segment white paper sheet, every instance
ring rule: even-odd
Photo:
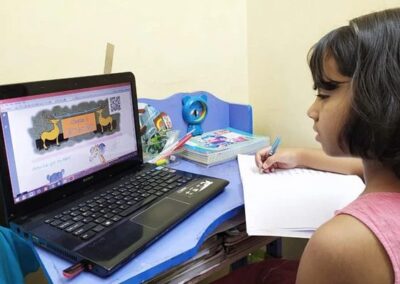
[[[255,156],[239,155],[238,160],[243,187],[247,231],[249,235],[264,235],[309,238],[315,229],[334,216],[335,210],[341,209],[355,199],[363,190],[365,186],[359,176],[337,174],[306,169],[277,170],[275,173],[261,174],[255,164]]]

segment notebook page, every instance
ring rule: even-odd
[[[334,216],[335,210],[342,208],[356,198],[364,190],[364,184],[358,176],[337,174],[305,169],[278,170],[274,173],[260,174],[255,164],[255,156],[239,155],[238,160],[243,187],[247,231],[249,235],[274,235],[303,237],[308,236],[319,226]],[[286,235],[281,234],[287,232]]]

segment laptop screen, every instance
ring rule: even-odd
[[[0,100],[0,107],[1,123],[13,194],[14,204],[19,203],[49,191],[57,190],[61,186],[121,162],[134,158],[138,155],[138,148],[135,131],[131,85],[127,83],[120,83],[89,88],[78,89],[61,92],[45,93],[29,96]]]

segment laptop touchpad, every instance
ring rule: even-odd
[[[157,229],[170,224],[176,221],[183,216],[190,204],[173,199],[169,198],[165,198],[154,204],[144,211],[129,220],[131,221],[153,229]]]

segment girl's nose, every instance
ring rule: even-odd
[[[319,120],[318,119],[318,111],[316,106],[317,102],[316,99],[314,102],[309,108],[307,112],[308,117],[309,117],[315,121]]]

